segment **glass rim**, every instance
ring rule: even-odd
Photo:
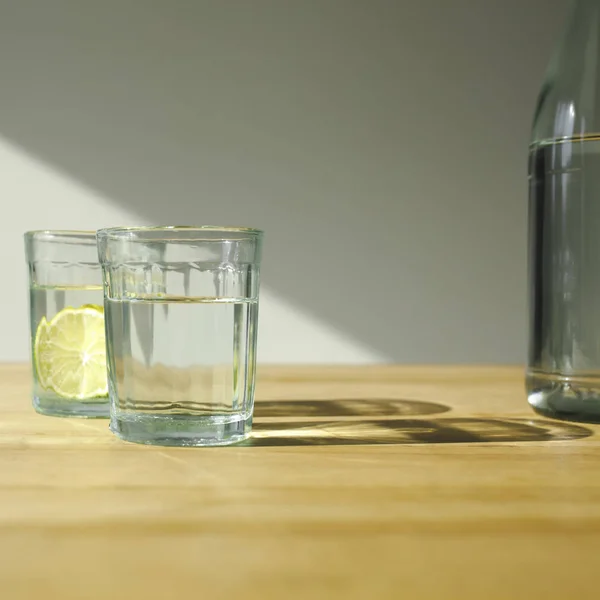
[[[104,238],[113,239],[143,240],[143,235],[137,236],[134,234],[155,233],[185,233],[198,233],[198,241],[202,241],[206,238],[201,237],[202,233],[223,233],[223,239],[227,239],[227,234],[235,235],[240,234],[246,235],[249,238],[261,238],[264,234],[263,230],[247,227],[224,226],[202,225],[204,226],[184,225],[162,225],[160,226],[124,226],[103,228],[96,231],[96,236]],[[156,237],[152,241],[157,241]],[[192,236],[191,241],[195,240]]]
[[[92,230],[29,230],[24,233],[24,237],[35,238],[45,238],[50,239],[54,237],[71,237],[92,236],[96,235],[96,231]]]

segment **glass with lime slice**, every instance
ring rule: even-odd
[[[26,256],[29,268],[30,312],[33,383],[33,406],[39,413],[58,416],[107,417],[109,413],[102,281],[94,232],[56,231],[37,231],[25,233]]]

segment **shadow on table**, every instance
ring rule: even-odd
[[[243,444],[253,446],[301,446],[324,445],[384,445],[417,444],[527,442],[570,440],[591,436],[592,431],[581,426],[537,419],[507,418],[460,418],[416,419],[370,419],[354,421],[315,420],[300,422],[256,422],[252,437]]]
[[[256,418],[271,417],[289,418],[294,417],[361,417],[406,416],[429,415],[443,413],[449,411],[451,407],[441,404],[423,401],[400,399],[387,399],[370,398],[366,399],[305,400],[271,401],[261,401],[256,403],[254,414]]]

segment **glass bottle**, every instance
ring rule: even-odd
[[[529,159],[529,345],[526,385],[529,404],[537,411],[548,416],[579,421],[600,422],[600,0],[578,0],[574,5],[567,27],[550,63],[535,111]]]

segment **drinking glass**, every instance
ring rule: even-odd
[[[97,232],[98,250],[104,278],[108,373],[112,432],[124,440],[140,443],[181,446],[202,446],[231,444],[246,438],[251,430],[254,399],[259,280],[262,232],[254,229],[217,227],[178,227],[119,228],[104,229]]]
[[[77,231],[31,231],[24,234],[26,258],[29,270],[29,297],[33,383],[33,406],[39,413],[58,416],[105,417],[109,415],[104,326],[102,275],[97,253],[95,232]]]

